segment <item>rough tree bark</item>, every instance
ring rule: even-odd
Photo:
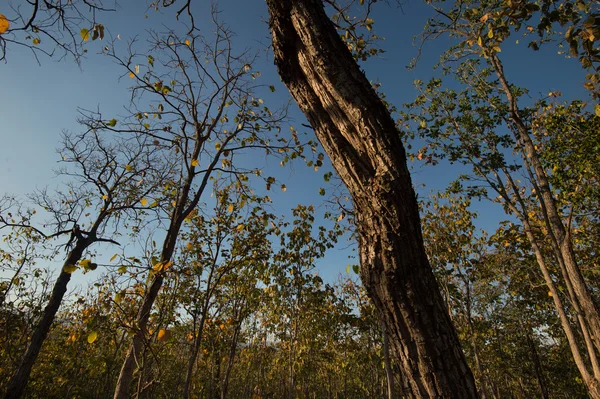
[[[389,340],[385,325],[382,321],[383,350],[384,354],[384,364],[386,375],[387,399],[397,399],[394,387],[394,376],[391,361],[390,351],[389,346]]]
[[[477,398],[477,392],[472,374],[467,364],[426,255],[423,244],[417,202],[406,163],[406,158],[400,135],[388,111],[354,60],[326,14],[321,0],[266,0],[269,10],[275,60],[280,76],[307,117],[334,166],[352,194],[357,217],[362,281],[374,303],[381,313],[393,348],[400,360],[403,374],[410,379],[410,397],[463,398]]]

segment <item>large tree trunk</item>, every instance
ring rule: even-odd
[[[473,377],[464,356],[424,250],[417,202],[406,163],[406,157],[399,133],[389,113],[350,54],[324,11],[321,0],[266,0],[269,8],[275,60],[282,79],[307,117],[334,166],[352,194],[357,216],[362,280],[375,305],[380,311],[389,335],[390,342],[399,358],[403,374],[410,378],[411,397],[462,398],[477,398],[477,393]]]
[[[68,273],[63,270],[65,265],[75,265],[81,258],[85,249],[90,245],[90,241],[86,239],[77,240],[74,248],[71,250],[64,263],[59,276],[55,283],[53,290],[48,303],[44,310],[41,318],[36,326],[30,342],[25,352],[15,373],[9,382],[7,389],[6,399],[16,399],[21,397],[27,385],[33,365],[34,365],[44,342],[49,332],[67,289],[68,284],[71,278],[71,273]]]

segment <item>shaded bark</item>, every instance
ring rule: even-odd
[[[354,60],[324,11],[322,2],[315,0],[268,1],[275,60],[280,76],[307,117],[337,171],[353,196],[359,239],[362,281],[374,303],[381,313],[392,345],[399,359],[403,374],[409,378],[410,397],[477,398],[477,390],[424,250],[417,202],[406,163],[406,157],[399,133],[389,113]]]
[[[384,364],[386,375],[387,399],[396,399],[396,396],[394,386],[394,376],[392,367],[391,360],[388,335],[386,329],[385,325],[382,321],[383,348],[384,354]]]

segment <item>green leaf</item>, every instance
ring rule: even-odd
[[[270,85],[269,88],[271,92],[275,92],[275,87],[272,85]]]
[[[107,124],[107,126],[113,127],[116,126],[117,122],[117,120],[113,118],[113,119],[110,120]]]
[[[353,265],[352,268],[355,274],[359,274],[360,270],[360,266],[358,265]]]

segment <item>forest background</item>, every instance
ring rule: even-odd
[[[34,367],[25,394],[34,397],[112,397],[142,295],[149,288],[153,273],[165,273],[165,283],[159,290],[132,384],[139,397],[284,397],[381,397],[406,390],[399,368],[386,362],[380,320],[355,279],[352,204],[295,104],[279,113],[275,110],[291,101],[272,64],[266,6],[261,2],[230,2],[213,7],[197,1],[190,10],[207,43],[213,41],[216,27],[233,55],[248,51],[245,59],[228,58],[224,69],[238,72],[244,95],[252,92],[251,108],[240,102],[249,122],[260,111],[262,128],[280,131],[282,142],[250,136],[260,151],[234,154],[216,138],[206,155],[230,157],[199,197],[202,210],[187,214],[170,260],[162,259],[160,248],[177,202],[164,186],[155,194],[156,184],[168,184],[183,169],[160,158],[169,147],[142,141],[148,131],[170,132],[156,115],[166,112],[146,97],[133,95],[129,87],[153,67],[145,40],[156,40],[155,49],[167,49],[175,44],[195,48],[201,39],[187,34],[189,20],[176,21],[171,8],[118,4],[116,11],[98,12],[89,28],[77,26],[75,55],[58,48],[52,58],[40,52],[55,49],[40,32],[4,31],[2,87],[2,143],[11,143],[2,160],[5,195],[1,205],[4,238],[2,272],[3,339],[2,386],[7,386],[45,306],[75,232],[70,222],[90,223],[86,209],[102,210],[103,193],[92,200],[80,179],[87,160],[74,153],[97,154],[94,142],[125,158],[138,156],[136,151],[152,145],[160,150],[144,154],[145,171],[126,162],[111,170],[124,172],[123,214],[102,229],[104,242],[85,250],[69,275],[74,276],[60,311]],[[442,69],[472,55],[450,47],[460,42],[424,24],[440,15],[433,7],[508,7],[504,3],[404,4],[400,6],[360,2],[341,11],[356,28],[341,31],[366,74],[384,97],[405,136],[415,187],[422,204],[424,239],[444,297],[483,396],[585,397],[590,392],[580,365],[573,361],[573,346],[583,348],[583,365],[598,373],[584,329],[571,342],[564,338],[565,324],[579,324],[568,290],[557,276],[554,295],[540,271],[518,214],[493,190],[482,192],[486,176],[503,168],[486,163],[470,164],[473,157],[466,136],[434,134],[442,126],[468,122],[451,113],[440,116],[441,104],[431,107],[433,98],[461,104],[444,89],[460,92],[474,78],[462,69]],[[598,238],[597,171],[599,152],[594,104],[593,56],[590,66],[569,49],[568,24],[555,26],[540,38],[534,9],[520,30],[502,38],[500,53],[506,74],[517,88],[529,124],[545,124],[535,145],[552,181],[561,214],[569,224],[588,289],[597,298]],[[111,147],[125,122],[142,133],[138,149],[130,141]],[[525,211],[539,237],[545,237],[543,212],[530,200]],[[482,124],[492,130],[510,130],[492,108]],[[523,192],[535,197],[535,183],[522,168],[510,171],[524,181]],[[489,12],[472,19],[485,26],[483,38],[495,40]],[[519,164],[519,153],[499,141],[506,165]],[[597,28],[595,4],[573,3],[584,14],[592,16],[590,32]],[[567,318],[561,325],[553,298],[564,295]],[[49,236],[61,230],[66,234],[49,240],[22,225],[34,225]],[[449,48],[454,61],[432,68]],[[162,97],[172,95],[166,81],[154,90]],[[11,7],[4,11],[14,29],[19,22]],[[140,52],[142,61],[129,63],[129,47]],[[68,163],[61,176],[54,173],[60,159]],[[198,45],[216,60],[222,52]],[[132,107],[151,107],[155,113],[132,112]],[[419,46],[421,33],[437,38]],[[189,158],[185,167],[204,165]],[[564,133],[572,120],[582,124]],[[482,46],[475,35],[468,47]],[[456,181],[469,174],[484,178]],[[475,59],[484,64],[489,59],[477,53]],[[105,129],[108,141],[95,139]],[[595,43],[593,32],[581,39]],[[418,54],[418,64],[406,68]],[[550,242],[541,251],[552,251]],[[482,165],[493,172],[481,173]]]

